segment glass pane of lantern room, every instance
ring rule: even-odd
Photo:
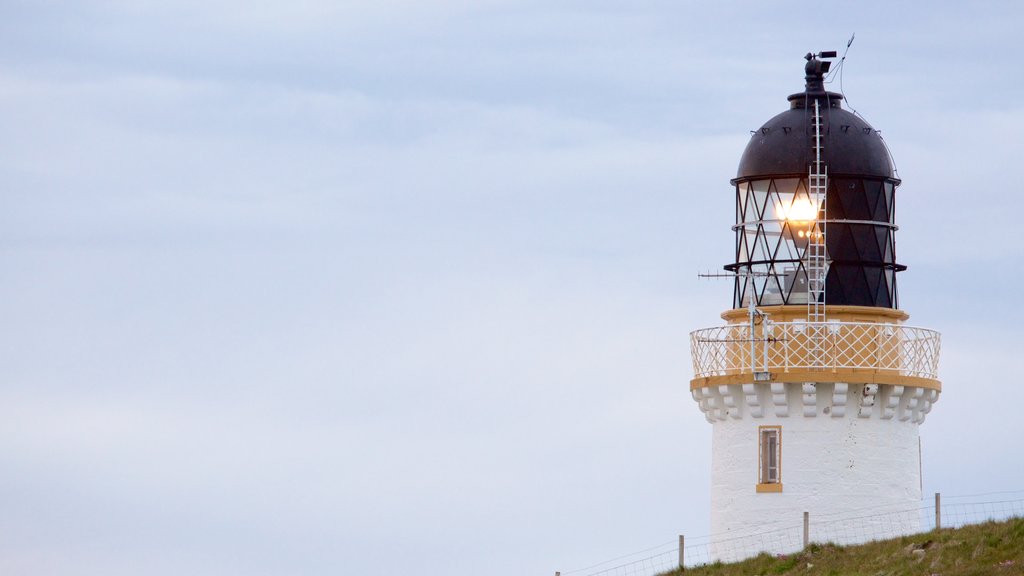
[[[746,217],[744,213],[749,193],[749,184],[744,182],[736,184],[737,196],[737,211],[736,222],[739,223],[745,221]]]
[[[893,193],[894,195],[894,185],[890,182],[886,182],[883,189],[883,193],[888,209],[888,221],[891,223],[895,223],[894,206],[893,204],[894,200]]]
[[[787,304],[806,304],[808,300],[808,288],[807,275],[801,263],[786,265],[783,269],[782,282]]]
[[[736,259],[737,263],[749,261],[749,258],[746,241],[746,236],[742,230],[738,230],[736,238],[737,238]]]
[[[745,240],[744,260],[740,262],[747,262],[760,259],[755,253],[755,248],[758,244],[758,237],[756,224],[750,224],[744,232]]]
[[[762,305],[766,304],[765,299],[766,286],[770,267],[766,264],[756,264],[751,266],[751,268],[753,275],[753,284],[755,291],[755,301],[758,305]]]
[[[775,254],[774,259],[777,266],[783,269],[792,269],[801,261],[806,251],[810,237],[809,233],[810,227],[809,223],[788,221],[783,223],[781,231],[781,241]]]
[[[797,249],[794,239],[794,228],[785,222],[782,227],[781,240],[774,256],[774,260],[778,263],[792,261],[800,260],[800,253]]]
[[[745,207],[745,222],[752,222],[760,220],[767,200],[770,180],[756,180],[749,183],[750,190]]]
[[[807,222],[817,219],[817,201],[810,194],[802,178],[798,182],[791,195],[791,204],[786,215],[787,220],[793,222]]]
[[[760,303],[763,305],[777,305],[784,304],[782,292],[778,276],[775,267],[766,267],[768,275],[765,279],[764,289]]]
[[[796,178],[774,179],[765,211],[765,227],[776,239],[783,234],[783,226],[794,214],[794,196],[800,195],[803,188],[802,181]]]
[[[753,296],[753,280],[750,275],[746,275],[750,267],[744,267],[737,270],[738,274],[742,275],[737,278],[739,294],[739,298],[738,307],[745,307],[749,306],[751,297]]]
[[[765,209],[764,220],[784,221],[791,207],[793,196],[799,181],[798,179],[789,178],[785,179],[777,179],[773,180],[769,198]]]

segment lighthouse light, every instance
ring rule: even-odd
[[[782,213],[784,219],[791,222],[810,222],[816,219],[818,211],[818,206],[812,200],[805,198],[796,198],[788,209],[783,208]]]

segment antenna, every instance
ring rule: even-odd
[[[849,49],[853,42],[855,37],[855,32],[850,38],[846,44],[843,55],[838,62],[838,64],[825,79],[825,82],[828,83],[832,81],[830,78],[838,72],[840,73],[840,82],[842,82],[842,68],[848,53]],[[831,57],[835,57],[835,52],[832,52],[833,56]],[[842,92],[841,88],[839,92]]]
[[[748,301],[749,338],[741,339],[702,339],[701,342],[749,342],[750,346],[751,371],[754,375],[755,381],[769,381],[771,376],[768,370],[768,344],[777,341],[771,336],[772,328],[772,323],[769,319],[769,314],[757,308],[756,303],[756,290],[751,286]],[[728,278],[736,279],[742,277],[749,281],[756,277],[774,277],[782,275],[776,273],[752,271],[749,267],[744,271],[737,271],[725,273],[719,272],[698,273],[698,277],[711,279]],[[756,370],[753,365],[756,354],[756,346],[757,342],[763,342],[763,363],[760,370]],[[755,337],[755,326],[762,324],[762,338]]]

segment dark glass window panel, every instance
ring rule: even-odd
[[[878,244],[878,240],[876,236],[877,227],[863,224],[850,225],[855,243],[857,245],[859,260],[866,262],[881,262],[882,254]],[[885,229],[881,228],[883,235]]]
[[[838,270],[839,266],[833,263],[829,268],[826,278],[826,298],[828,303],[837,304],[846,303],[846,296],[843,290],[839,276]]]
[[[874,219],[874,204],[877,199],[877,195],[869,195],[869,189],[872,183],[870,180],[857,179],[857,191],[856,198],[851,198],[851,201],[855,202],[856,212],[857,219],[870,221]]]
[[[834,223],[828,226],[826,237],[826,244],[829,257],[834,260],[844,260],[849,261],[858,259],[857,249],[852,237],[851,226],[847,224],[838,224]]]
[[[879,282],[876,292],[875,305],[882,306],[891,306],[891,300],[888,282],[884,270],[880,269],[878,270]]]
[[[894,185],[890,182],[885,182],[883,186],[883,195],[888,208],[888,221],[891,223],[895,223],[894,199]]]
[[[845,208],[839,200],[840,179],[836,178],[829,178],[827,192],[827,204],[828,218],[831,220],[839,220],[846,219],[845,212]]]
[[[875,235],[876,244],[878,251],[878,257],[884,262],[891,263],[893,262],[885,256],[889,255],[887,249],[889,242],[888,242],[890,230],[886,227],[880,226],[873,227]]]
[[[870,208],[870,219],[874,221],[885,222],[889,221],[888,207],[883,190],[883,183],[880,181],[865,180],[864,184],[867,203]]]
[[[829,183],[828,206],[829,218],[833,220],[845,220],[849,218],[845,201],[846,191],[848,180],[840,178],[830,178]]]
[[[837,196],[829,198],[830,206],[834,199],[837,199],[841,205],[843,210],[842,214],[843,219],[856,220],[871,220],[870,211],[865,196],[863,182],[861,179],[837,179],[835,190]]]
[[[864,182],[860,179],[856,179],[851,181],[847,187],[846,193],[843,195],[844,203],[847,207],[847,214],[848,218],[858,220],[870,220],[871,216],[871,211],[868,205],[864,189]]]
[[[863,266],[861,267],[864,272],[866,284],[867,292],[870,296],[872,301],[876,300],[880,284],[883,284],[882,277],[882,269],[868,266]]]
[[[829,283],[827,278],[826,289],[828,294],[836,293],[842,296],[844,304],[857,305],[870,305],[873,295],[867,293],[863,273],[860,267],[833,263],[830,275],[833,282]]]
[[[851,225],[845,226],[849,232],[849,242],[851,242],[852,250],[851,249],[852,258],[843,258],[850,260],[863,260],[862,255],[861,244],[864,243],[862,235],[864,227],[859,225]],[[873,238],[871,238],[871,243],[873,243]]]
[[[899,307],[898,290],[898,285],[897,278],[895,275],[895,271],[890,271],[886,273],[889,278],[889,283],[891,298],[890,307]]]

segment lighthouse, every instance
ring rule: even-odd
[[[690,383],[691,395],[712,428],[711,553],[716,559],[735,560],[761,552],[792,552],[792,542],[754,537],[800,523],[804,512],[812,519],[859,518],[860,530],[829,535],[828,539],[841,544],[920,531],[919,509],[922,489],[919,427],[942,392],[937,372],[941,336],[935,331],[912,325],[899,297],[896,278],[907,267],[897,261],[896,191],[900,183],[887,147],[878,130],[843,107],[843,96],[824,89],[834,51],[806,55],[804,91],[788,96],[789,107],[752,133],[732,183],[735,193],[735,259],[723,267],[733,279],[732,307],[721,314],[722,324],[690,333],[694,377]]]

